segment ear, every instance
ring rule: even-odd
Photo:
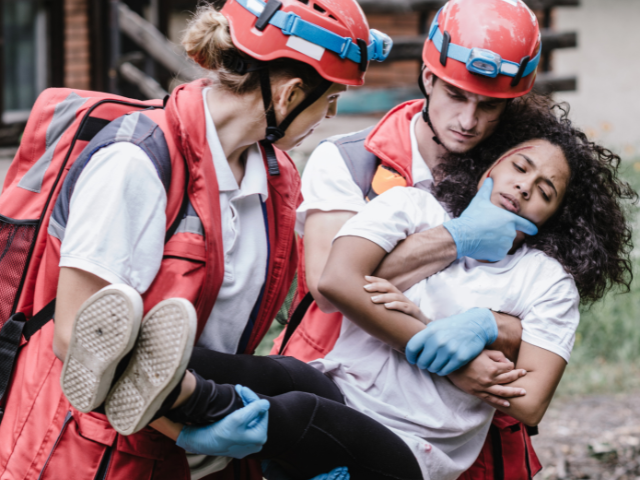
[[[431,95],[433,91],[434,85],[433,86],[434,74],[429,70],[428,66],[425,65],[425,66],[422,72],[425,89],[428,95]]]
[[[303,89],[303,81],[299,78],[294,78],[292,79],[284,79],[276,83],[273,87],[273,102],[275,111],[279,122],[287,116],[298,104],[302,102],[305,97],[305,93]]]

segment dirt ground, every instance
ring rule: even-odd
[[[545,468],[536,476],[536,480],[575,479],[618,480],[640,480],[640,400],[640,394],[606,395],[559,399],[554,401],[540,425],[540,434],[533,438],[534,446]]]

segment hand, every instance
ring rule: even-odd
[[[506,358],[502,352],[491,350],[484,350],[481,354],[465,366],[448,376],[452,383],[465,392],[481,399],[494,408],[511,406],[507,399],[523,396],[527,393],[524,389],[504,386],[526,375],[526,370],[520,369],[514,369],[514,364]]]
[[[479,260],[498,261],[504,258],[513,246],[518,230],[527,235],[536,235],[538,230],[535,224],[515,214],[494,205],[490,201],[493,185],[493,179],[487,178],[479,191],[469,205],[459,217],[442,224],[450,233],[453,238],[457,248],[457,259],[466,256]]]
[[[339,467],[326,474],[319,475],[310,480],[349,480],[350,476],[347,467]]]
[[[378,293],[382,295],[372,295],[371,300],[376,304],[384,304],[385,308],[392,310],[396,310],[411,316],[426,324],[430,322],[417,305],[412,302],[396,287],[387,280],[381,278],[370,276],[365,276],[365,278],[370,284],[363,286],[368,293]]]
[[[262,469],[263,477],[268,480],[291,480],[291,477],[277,462],[269,460],[262,460]],[[328,473],[319,475],[310,480],[349,480],[350,476],[347,467],[338,467]]]
[[[184,426],[176,442],[177,445],[192,453],[214,456],[226,456],[236,458],[241,458],[260,451],[267,440],[268,412],[270,405],[267,400],[261,399],[252,391],[246,387],[236,385],[236,390],[243,400],[245,407],[232,413],[218,422],[202,427]]]
[[[498,335],[498,328],[494,317],[491,311],[485,308],[474,308],[463,313],[429,323],[425,329],[413,336],[406,346],[406,356],[409,363],[417,365],[420,369],[424,369],[441,376],[445,376],[465,365],[478,356],[485,348],[496,340]]]

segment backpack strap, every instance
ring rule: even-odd
[[[504,467],[503,453],[502,446],[502,441],[500,431],[493,423],[490,427],[489,434],[491,439],[492,447],[492,452],[494,471],[494,480],[505,480]]]
[[[294,332],[300,324],[312,302],[314,300],[310,292],[308,292],[299,303],[296,307],[289,320],[283,340],[280,349],[279,353],[281,356],[287,344]]]
[[[370,127],[362,131],[347,135],[332,137],[320,143],[330,142],[334,144],[338,149],[354,181],[362,191],[364,198],[368,194],[378,165],[380,164],[380,160],[372,153],[367,150],[364,146],[367,137],[374,127]]]
[[[15,361],[23,334],[27,340],[36,332],[53,318],[55,307],[55,299],[50,302],[27,322],[26,316],[21,312],[17,312],[9,318],[0,331],[0,400],[4,397],[10,382]],[[4,411],[0,406],[0,421],[1,423]]]

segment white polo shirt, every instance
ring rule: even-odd
[[[331,211],[346,211],[359,212],[367,203],[360,188],[355,182],[337,146],[330,142],[323,142],[313,151],[303,172],[301,189],[303,197],[303,203],[297,208],[296,230],[299,235],[303,235],[307,212],[312,210]],[[433,183],[433,175],[419,151],[415,131],[416,124],[423,114],[419,113],[412,118],[410,129],[410,137],[412,156],[412,177],[416,188],[429,191]],[[351,133],[336,138],[352,135]]]
[[[163,255],[166,224],[166,192],[151,161],[141,148],[133,144],[120,142],[106,147],[97,152],[80,175],[70,201],[70,212],[61,248],[60,266],[76,268],[89,272],[111,283],[126,283],[142,294],[148,289],[158,272]],[[240,186],[236,182],[223,151],[206,103],[206,90],[203,94],[207,125],[207,140],[213,156],[219,186],[225,268],[224,278],[216,303],[197,345],[227,353],[236,353],[243,333],[266,278],[268,249],[263,203],[268,197],[267,175],[259,147],[255,145],[248,150],[244,177]]]

